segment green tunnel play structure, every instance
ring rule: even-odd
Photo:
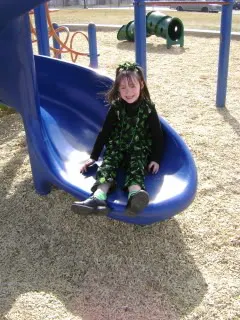
[[[182,21],[178,18],[169,16],[162,13],[158,11],[150,11],[146,16],[146,29],[147,37],[154,35],[166,39],[167,43],[167,47],[169,48],[173,45],[178,44],[183,48],[184,42],[184,27]],[[134,41],[134,21],[130,21],[127,25],[123,25],[119,30],[117,35],[117,39],[121,41],[121,40]]]

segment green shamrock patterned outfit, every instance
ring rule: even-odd
[[[159,163],[160,159],[160,154],[162,150],[162,133],[160,123],[158,119],[154,104],[150,101],[143,100],[143,101],[130,105],[123,101],[121,100],[113,102],[110,110],[112,114],[110,127],[104,139],[100,136],[100,140],[103,140],[106,147],[103,159],[102,165],[98,168],[96,176],[96,182],[92,188],[93,193],[96,190],[98,185],[106,182],[111,183],[111,186],[114,187],[117,170],[120,167],[124,167],[126,174],[124,189],[135,184],[140,185],[143,190],[144,188],[144,181],[145,171],[149,161],[155,161]],[[154,135],[160,140],[155,142],[155,159],[151,159],[153,136],[149,121],[149,116],[154,117]],[[97,140],[91,156],[94,160],[99,157],[94,154],[99,152],[94,152],[98,143]],[[107,117],[106,122],[109,122]],[[130,110],[132,112],[126,112]]]

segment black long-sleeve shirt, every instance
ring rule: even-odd
[[[152,147],[151,154],[149,160],[150,162],[153,161],[160,163],[161,156],[163,152],[163,134],[161,126],[156,110],[154,109],[149,115],[147,122],[148,122],[152,138]],[[114,123],[119,120],[117,119],[117,115],[113,108],[110,108],[107,115],[101,131],[99,133],[96,140],[91,154],[91,158],[97,161],[102,150],[105,144],[107,143],[112,131],[114,128]],[[138,103],[129,104],[125,102],[124,104],[126,109],[127,117],[135,117],[138,112]]]

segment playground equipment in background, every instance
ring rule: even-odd
[[[88,157],[97,134],[104,121],[107,111],[106,103],[103,96],[98,93],[108,90],[112,83],[111,79],[98,73],[92,69],[48,57],[38,56],[33,57],[28,15],[21,15],[28,12],[32,7],[41,4],[44,0],[22,0],[20,4],[14,0],[2,0],[3,4],[0,16],[0,20],[5,22],[0,27],[0,46],[6,48],[0,52],[1,57],[0,72],[0,102],[15,108],[22,116],[25,129],[34,184],[36,191],[40,194],[48,194],[51,190],[51,185],[55,185],[81,200],[89,196],[91,192],[91,187],[95,181],[94,176],[98,163],[90,169],[85,176],[79,173],[80,163],[84,162]],[[187,146],[181,138],[164,119],[160,118],[165,136],[164,152],[159,173],[155,175],[147,175],[145,183],[150,195],[150,202],[146,209],[135,217],[129,217],[124,214],[128,196],[120,188],[110,195],[108,199],[109,206],[112,210],[108,216],[111,218],[134,224],[146,225],[170,218],[185,209],[194,199],[197,186],[197,172],[193,158]],[[118,181],[121,185],[123,181],[123,175],[119,174]],[[9,7],[13,8],[14,12],[7,11]],[[3,20],[1,18],[1,14],[5,15]]]
[[[162,13],[158,11],[150,11],[146,16],[146,36],[148,37],[152,35],[166,39],[167,43],[167,48],[169,48],[173,45],[180,44],[180,47],[183,47],[184,43],[184,27],[182,21],[178,18],[169,16]],[[123,25],[119,30],[117,36],[117,40],[123,40],[134,41],[134,37],[135,29],[134,21],[130,21],[127,25]]]
[[[90,46],[89,41],[89,39],[87,35],[80,31],[75,32],[71,35],[69,30],[70,29],[64,26],[59,26],[55,23],[52,23],[50,15],[50,12],[54,12],[56,10],[50,10],[47,3],[45,3],[45,9],[46,17],[48,25],[48,35],[49,41],[52,37],[53,42],[53,46],[49,46],[50,50],[53,52],[53,56],[56,58],[61,58],[61,54],[64,53],[69,53],[71,57],[72,62],[76,62],[79,56],[85,56],[89,57],[91,53],[85,53],[78,51],[73,48],[73,43],[77,35],[81,35],[87,42],[89,47]],[[37,42],[37,34],[36,29],[33,25],[33,24],[30,18],[30,25],[31,31],[33,38],[32,43]],[[61,40],[60,35],[64,34],[65,36],[65,40],[63,41]],[[33,11],[29,12],[33,14]]]
[[[216,107],[225,107],[227,88],[228,69],[230,48],[231,32],[232,16],[233,0],[226,0],[224,1],[205,1],[206,4],[216,4],[222,5],[219,50],[218,73],[216,100]],[[135,44],[136,62],[141,65],[143,69],[145,74],[145,79],[147,74],[146,51],[146,6],[169,6],[170,4],[183,3],[190,3],[194,4],[203,3],[200,1],[174,1],[174,3],[170,1],[156,1],[136,0],[133,2],[134,6],[135,36]]]

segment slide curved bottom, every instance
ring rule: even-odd
[[[88,158],[97,135],[104,121],[108,107],[104,104],[103,95],[98,93],[105,91],[111,84],[111,79],[103,76],[92,70],[50,58],[35,56],[39,88],[41,99],[41,107],[40,111],[44,138],[48,151],[51,174],[51,182],[70,193],[77,198],[81,200],[89,196],[91,192],[91,188],[95,180],[95,175],[97,168],[101,163],[101,159],[89,169],[86,175],[79,174],[79,169],[82,163]],[[155,175],[147,174],[145,184],[150,196],[150,202],[148,207],[136,217],[128,217],[124,213],[128,195],[120,189],[124,182],[124,174],[120,169],[117,180],[119,188],[108,197],[108,204],[112,210],[108,217],[131,223],[144,225],[167,219],[185,209],[194,199],[197,183],[197,176],[195,164],[187,146],[181,138],[167,123],[164,119],[160,119],[165,133],[165,149],[159,173]]]

